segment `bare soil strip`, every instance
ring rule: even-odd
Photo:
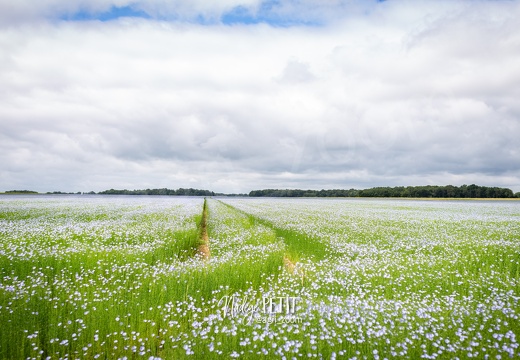
[[[199,227],[200,225],[199,245],[197,249],[197,256],[207,261],[210,257],[209,241],[209,237],[207,231],[207,203],[205,198],[203,208],[202,217]]]
[[[285,268],[286,268],[289,273],[293,274],[296,266],[296,264],[289,259],[287,255],[285,255],[283,260]]]

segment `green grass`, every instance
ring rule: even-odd
[[[176,200],[160,204],[142,198],[128,202],[72,204],[58,198],[50,202],[0,201],[0,259],[0,359],[37,358],[146,358],[249,358],[314,357],[363,358],[451,358],[520,356],[517,340],[520,336],[520,221],[515,203],[460,203],[446,207],[441,202],[292,200]],[[246,304],[256,304],[270,297],[298,297],[297,322],[293,324],[248,322],[247,314],[224,315],[221,298],[232,295]],[[209,235],[210,260],[202,260],[195,256],[204,225]],[[293,274],[283,269],[286,256],[297,264]]]

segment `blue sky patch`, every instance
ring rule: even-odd
[[[85,11],[81,11],[69,16],[63,16],[61,20],[74,21],[86,21],[91,20],[108,21],[113,20],[124,17],[142,18],[149,19],[152,17],[142,10],[136,10],[129,6],[125,6],[123,7],[112,7],[109,11],[101,13],[94,13]]]
[[[282,16],[276,11],[276,7],[280,6],[280,2],[276,0],[264,1],[261,6],[254,12],[247,8],[242,6],[237,6],[230,11],[222,15],[221,19],[222,23],[227,25],[244,24],[246,25],[263,23],[278,27],[301,26],[317,26],[322,25],[319,21],[302,19],[298,13]]]
[[[234,25],[239,24],[246,25],[264,23],[276,27],[305,26],[323,26],[323,20],[319,14],[314,14],[306,11],[302,12],[296,11],[289,13],[282,11],[283,3],[279,0],[267,0],[262,2],[258,8],[252,9],[245,6],[237,6],[222,15],[216,19],[200,14],[188,21],[203,25],[210,25],[220,22],[226,25]],[[125,6],[121,7],[113,6],[108,11],[102,12],[97,12],[81,10],[73,14],[61,16],[60,19],[67,21],[84,21],[95,20],[104,22],[114,20],[125,17],[151,19],[172,21],[179,20],[176,15],[164,16],[153,16],[142,10],[138,9],[133,6]],[[386,0],[376,0],[377,4]]]

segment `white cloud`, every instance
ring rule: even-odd
[[[278,80],[283,83],[294,84],[299,84],[314,81],[315,77],[310,70],[308,64],[299,61],[295,59],[291,59],[287,64],[282,74]]]
[[[4,190],[24,187],[38,190],[97,191],[112,187],[198,187],[234,193],[264,187],[342,188],[390,185],[468,183],[507,186],[519,191],[520,160],[517,136],[520,131],[520,67],[520,26],[516,20],[520,14],[519,2],[425,2],[387,2],[366,14],[351,12],[327,26],[275,28],[264,25],[211,26],[139,19],[124,19],[108,22],[48,22],[28,23],[0,30],[0,171]],[[178,8],[189,7],[195,12],[218,13],[237,4],[231,0],[214,9],[201,2],[178,2]],[[37,5],[47,9],[62,6],[60,2]],[[100,9],[115,3],[88,2]]]

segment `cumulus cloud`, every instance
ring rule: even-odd
[[[11,7],[0,0],[0,12],[13,21],[0,32],[0,175],[4,189],[21,188],[73,191],[103,190],[107,188],[198,187],[227,192],[242,192],[265,187],[342,188],[388,185],[454,184],[474,183],[520,189],[520,147],[516,138],[520,130],[520,37],[519,2],[396,2],[370,3],[370,11],[359,11],[360,2],[274,2],[277,13],[295,16],[295,8],[320,13],[321,26],[224,25],[150,19],[124,18],[106,22],[49,20],[50,14],[86,8],[87,2],[42,1],[29,10],[31,2],[22,2]],[[239,5],[263,12],[261,3],[229,0],[212,6],[205,2],[121,2],[88,1],[92,11],[103,11],[113,6],[136,6],[149,12],[158,11],[219,17]],[[26,22],[30,14],[38,14],[42,22]]]
[[[293,59],[288,62],[280,78],[280,82],[291,83],[296,84],[300,83],[309,82],[315,79],[315,76],[311,72],[308,64],[303,63]]]

